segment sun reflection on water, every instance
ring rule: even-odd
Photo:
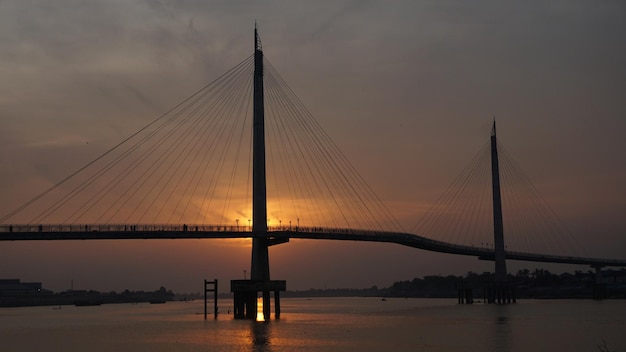
[[[257,300],[257,314],[256,321],[262,322],[266,321],[265,320],[263,312],[263,299],[262,297],[258,297]]]
[[[270,327],[270,322],[262,321],[253,321],[250,331],[251,334],[250,339],[250,344],[253,348],[254,351],[260,351],[267,352],[271,351],[271,347],[272,343]]]

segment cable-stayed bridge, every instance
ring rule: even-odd
[[[252,232],[244,226],[228,225],[199,225],[143,224],[133,225],[111,224],[87,225],[0,225],[0,241],[60,240],[111,240],[154,239],[225,239],[252,238]],[[299,227],[285,227],[267,228],[270,238],[283,242],[289,239],[309,239],[378,242],[393,243],[410,247],[443,253],[471,256],[487,260],[493,260],[494,252],[492,248],[478,247],[455,244],[431,239],[411,233],[375,231],[345,228]],[[619,267],[626,266],[626,260],[595,258],[531,253],[506,250],[506,259],[550,263],[577,264],[598,267],[612,266]]]
[[[524,209],[507,215],[508,199],[502,191],[510,184],[504,176],[501,183],[494,126],[490,147],[480,154],[416,228],[407,232],[350,163],[264,56],[260,40],[255,29],[254,54],[132,135],[1,218],[0,241],[53,240],[227,238],[253,238],[251,280],[234,280],[231,287],[235,295],[235,314],[240,317],[256,315],[256,294],[263,291],[265,315],[269,317],[269,292],[274,291],[278,314],[278,292],[285,289],[285,281],[270,280],[268,247],[295,239],[311,239],[385,242],[445,253],[473,256],[496,261],[496,275],[506,281],[505,259],[590,265],[597,268],[608,266],[626,266],[626,260],[595,258],[577,255],[539,253],[530,247],[515,246],[508,224],[519,223],[523,232],[550,239],[559,236],[560,226],[551,224],[542,202],[526,193],[520,199]],[[524,177],[513,171],[513,179],[525,183]],[[454,236],[446,240],[436,239],[441,233]],[[482,189],[476,196],[467,192]]]

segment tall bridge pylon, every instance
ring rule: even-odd
[[[257,293],[262,291],[263,303],[263,316],[266,321],[270,318],[270,292],[274,291],[275,305],[275,317],[280,318],[280,291],[286,291],[286,282],[281,280],[270,280],[269,259],[268,247],[273,244],[287,242],[288,238],[280,240],[270,238],[268,234],[267,219],[266,176],[265,149],[264,98],[263,71],[263,52],[257,29],[255,26],[254,37],[253,114],[253,154],[252,187],[252,243],[251,276],[250,280],[231,280],[231,290],[234,294],[234,314],[237,319],[257,319]]]
[[[506,302],[512,300],[508,298],[514,295],[508,282],[506,263],[506,255],[504,241],[504,232],[500,183],[499,163],[497,145],[496,124],[494,119],[490,141],[491,145],[491,163],[492,185],[493,213],[494,239],[494,254],[495,270],[493,291],[490,298],[490,301]]]

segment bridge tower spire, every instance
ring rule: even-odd
[[[269,258],[268,247],[272,245],[282,243],[287,240],[278,240],[269,237],[267,222],[266,171],[265,145],[263,63],[263,54],[262,47],[256,24],[255,22],[254,39],[253,107],[253,125],[252,208],[252,246],[251,275],[250,280],[231,280],[231,289],[235,297],[235,318],[242,318],[255,319],[257,315],[257,293],[262,291],[263,301],[263,315],[265,320],[270,319],[270,291],[274,291],[275,305],[275,317],[279,318],[280,314],[279,291],[284,291],[286,287],[285,281],[278,280],[270,281]]]
[[[266,184],[265,148],[264,115],[263,64],[263,54],[256,27],[255,28],[254,76],[253,89],[253,173],[252,178],[253,182],[252,189],[252,213],[253,217],[252,230],[253,239],[251,277],[252,280],[269,280],[269,263],[267,239],[267,217]]]
[[[251,279],[261,281],[270,281],[269,266],[269,261],[267,237],[267,213],[266,190],[265,142],[264,121],[264,97],[263,74],[263,54],[257,29],[255,25],[254,37],[255,48],[254,55],[253,98],[253,160],[252,211],[253,215]],[[264,311],[269,309],[269,292],[263,291],[263,305]]]
[[[493,208],[494,240],[495,279],[495,283],[503,283],[507,281],[507,273],[505,257],[504,238],[501,195],[500,185],[499,164],[497,149],[496,124],[494,118],[491,136],[491,156],[492,186]]]

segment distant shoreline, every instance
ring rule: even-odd
[[[18,280],[0,280],[0,307],[54,306],[71,305],[92,305],[126,303],[185,301],[205,298],[200,294],[176,294],[162,287],[155,291],[130,291],[101,293],[97,291],[71,290],[56,293],[42,288],[40,283],[22,283]],[[291,298],[339,297],[437,298],[457,298],[457,288],[461,287],[473,289],[473,296],[479,301],[483,295],[483,290],[488,283],[493,282],[492,273],[479,274],[470,272],[464,276],[428,276],[393,283],[390,287],[382,288],[375,286],[362,289],[343,288],[295,290],[283,292],[280,297]],[[532,270],[519,270],[515,275],[509,274],[509,282],[513,285],[517,299],[594,299],[595,273],[578,271],[571,273],[554,274],[542,269]],[[626,299],[626,269],[604,271],[601,283],[605,292],[604,299]],[[219,299],[231,299],[232,293],[219,293]]]

